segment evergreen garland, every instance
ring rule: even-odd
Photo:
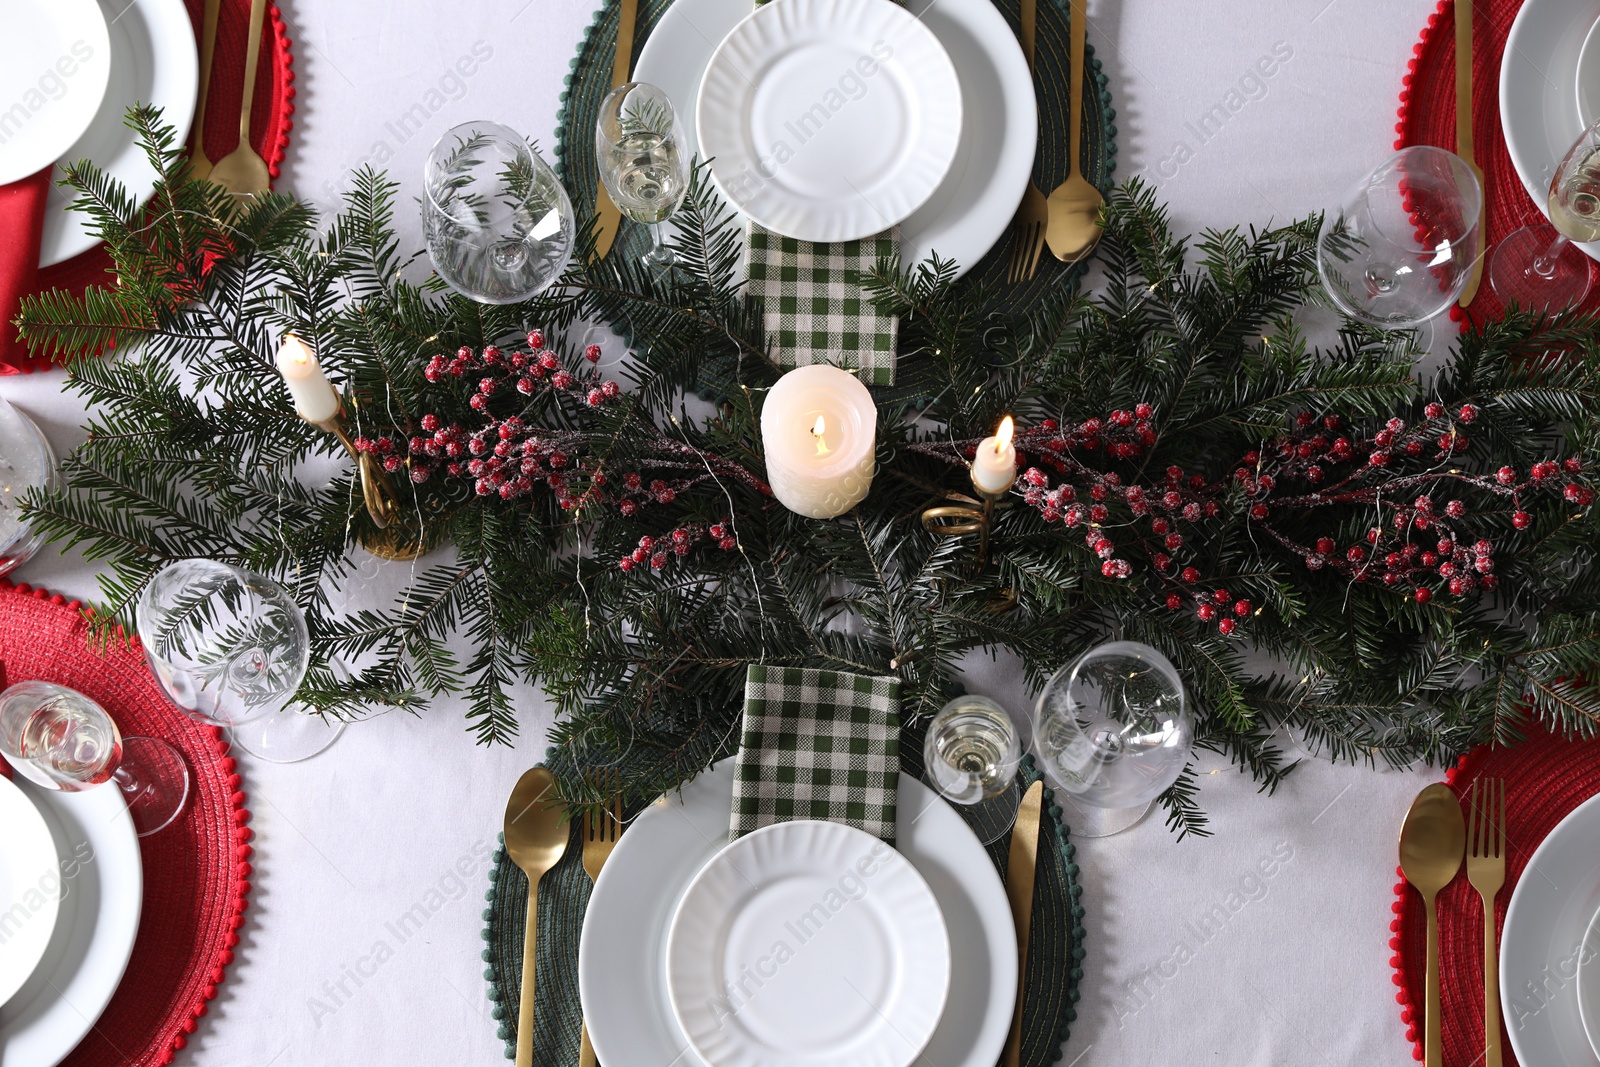
[[[742,234],[698,176],[677,222],[680,271],[664,280],[617,256],[590,265],[587,236],[562,281],[526,304],[488,307],[452,294],[397,245],[392,226],[397,185],[363,170],[340,213],[323,225],[308,204],[274,193],[239,206],[219,187],[187,179],[180,145],[153,108],[129,113],[161,180],[143,210],[108,176],[83,163],[66,174],[117,265],[117,286],[27,299],[18,322],[35,352],[60,357],[91,410],[88,441],[62,463],[63,486],[27,501],[36,530],[105,564],[99,626],[128,625],[139,589],[168,560],[200,556],[239,564],[282,580],[306,609],[315,652],[302,698],[334,716],[463,692],[479,742],[508,742],[518,731],[513,684],[539,684],[556,701],[555,760],[572,800],[593,799],[586,770],[618,763],[633,802],[670,789],[733,750],[749,661],[900,675],[908,718],[930,714],[954,691],[957,659],[973,649],[1014,652],[1033,685],[1096,643],[1116,636],[1155,644],[1179,666],[1197,710],[1199,746],[1226,754],[1270,791],[1291,766],[1273,733],[1285,724],[1344,760],[1442,760],[1481,740],[1514,741],[1530,720],[1588,737],[1600,722],[1600,573],[1593,500],[1600,370],[1595,316],[1574,313],[1555,323],[1516,313],[1466,334],[1426,388],[1416,377],[1410,339],[1346,323],[1330,348],[1310,345],[1295,314],[1317,298],[1314,220],[1179,239],[1151,190],[1132,182],[1110,196],[1095,292],[1056,291],[1023,318],[993,313],[992,292],[955,282],[953,263],[879,264],[862,283],[879,306],[902,316],[898,387],[879,392],[878,473],[866,501],[836,521],[805,520],[777,504],[764,483],[759,428],[761,396],[778,376],[736,269]],[[272,357],[289,330],[312,342],[353,411],[352,435],[391,469],[430,548],[403,598],[388,608],[335,612],[329,594],[351,582],[373,529],[338,443],[296,416]],[[980,568],[972,541],[925,534],[918,513],[966,486],[965,458],[1006,412],[1017,417],[1024,470]],[[614,322],[633,345],[624,382],[608,382],[570,341],[580,321]],[[1175,830],[1204,833],[1192,772],[1162,798]],[[721,391],[708,417],[690,417],[687,398],[710,387]],[[1246,665],[1252,644],[1285,666],[1275,674]],[[336,680],[329,657],[361,662],[355,681]],[[306,464],[338,465],[332,483],[315,488]]]

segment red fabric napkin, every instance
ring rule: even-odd
[[[12,321],[18,313],[21,298],[37,289],[42,229],[53,165],[29,177],[0,187],[0,374],[22,373],[27,363],[27,347],[18,338],[17,330]]]

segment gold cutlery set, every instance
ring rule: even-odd
[[[1006,281],[1015,284],[1032,279],[1044,246],[1064,263],[1077,263],[1093,252],[1102,232],[1099,212],[1105,201],[1097,188],[1084,177],[1081,167],[1084,66],[1087,0],[1072,0],[1069,33],[1069,176],[1046,197],[1035,183],[1030,181],[1012,224],[1012,247]],[[1035,68],[1037,0],[1021,0],[1019,39],[1031,72]]]
[[[267,163],[254,149],[250,140],[252,109],[267,0],[252,0],[246,45],[246,57],[239,115],[239,142],[235,150],[214,163],[206,155],[204,149],[204,131],[220,11],[220,0],[207,0],[203,10],[200,49],[200,84],[192,134],[191,174],[198,179],[207,179],[226,188],[237,196],[253,196],[268,191],[271,179]]]
[[[1475,780],[1468,798],[1468,814],[1464,817],[1459,801],[1449,787],[1439,783],[1426,787],[1411,805],[1400,835],[1399,854],[1403,876],[1422,896],[1427,918],[1427,955],[1425,989],[1425,1067],[1442,1067],[1442,1044],[1440,996],[1440,958],[1436,896],[1455,879],[1465,859],[1469,882],[1482,899],[1485,1038],[1481,1067],[1500,1067],[1502,1062],[1496,926],[1494,900],[1504,883],[1506,850],[1504,781],[1497,778]]]

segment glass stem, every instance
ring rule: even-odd
[[[671,255],[665,247],[664,228],[661,222],[649,224],[652,246],[647,258],[654,264],[663,264],[670,262]]]
[[[1547,279],[1553,277],[1556,271],[1557,262],[1571,240],[1566,235],[1558,233],[1557,237],[1542,254],[1535,258],[1529,272],[1539,277]]]

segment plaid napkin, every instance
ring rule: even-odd
[[[860,371],[861,380],[870,385],[893,385],[898,318],[878,312],[860,289],[859,278],[881,257],[896,254],[899,234],[893,229],[858,241],[819,243],[784,237],[751,222],[748,239],[749,293],[762,301],[765,335],[774,345],[773,357],[785,368],[825,362]]]
[[[731,827],[733,839],[765,826],[798,818],[843,822],[893,843],[896,829],[900,679],[810,669],[770,667],[752,663],[747,670],[745,716],[741,747],[736,760]]]

